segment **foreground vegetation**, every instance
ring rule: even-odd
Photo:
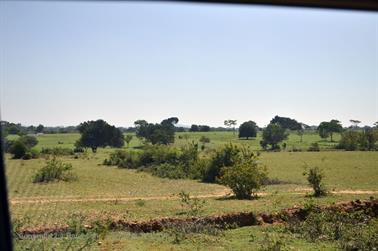
[[[44,226],[57,226],[65,224],[76,215],[81,215],[90,223],[108,216],[129,220],[145,220],[166,217],[189,217],[191,208],[197,208],[196,214],[202,216],[244,211],[263,212],[274,212],[297,205],[309,204],[309,196],[312,192],[304,175],[304,165],[321,167],[324,175],[323,181],[330,194],[310,202],[324,205],[346,200],[365,199],[377,195],[377,174],[378,153],[373,151],[356,151],[352,152],[333,150],[340,138],[338,134],[333,135],[334,142],[323,140],[315,132],[302,135],[290,134],[285,142],[287,147],[279,152],[261,152],[258,161],[267,168],[269,179],[274,182],[267,184],[258,194],[258,200],[236,200],[231,190],[221,184],[201,182],[201,177],[181,177],[185,179],[170,179],[157,177],[151,172],[144,172],[139,169],[118,168],[117,166],[104,166],[102,162],[117,150],[110,148],[99,148],[95,154],[90,151],[74,152],[75,144],[79,138],[80,134],[46,134],[37,136],[38,144],[32,148],[40,152],[40,156],[36,159],[24,160],[13,159],[9,153],[6,157],[8,183],[13,221],[21,228],[34,229]],[[182,250],[193,249],[230,249],[237,250],[269,248],[267,243],[275,243],[285,250],[336,250],[341,248],[340,243],[334,240],[310,240],[301,236],[295,232],[286,231],[283,226],[255,226],[217,231],[210,229],[197,233],[190,233],[183,236],[173,230],[158,233],[138,234],[106,230],[101,222],[98,232],[56,238],[51,236],[16,239],[17,250],[29,247],[40,250],[53,248],[64,251],[69,244],[73,251],[88,244],[85,248],[92,250],[132,249]],[[171,147],[190,149],[189,145],[199,144],[197,155],[201,158],[209,156],[231,142],[240,149],[244,146],[256,151],[261,149],[260,142],[261,134],[257,133],[257,138],[252,140],[239,140],[230,132],[185,132],[176,134],[175,141]],[[77,179],[69,181],[57,181],[38,183],[33,183],[33,179],[46,164],[46,159],[54,155],[68,165]],[[141,152],[142,143],[134,134],[129,144],[123,147],[123,151]],[[199,200],[190,206],[183,202],[183,194],[189,194],[191,198]],[[306,151],[314,142],[319,144],[320,152]],[[210,142],[206,140],[200,141],[201,137],[207,137]]]

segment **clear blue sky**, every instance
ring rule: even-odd
[[[145,119],[152,122],[158,122],[169,116],[178,116],[181,124],[188,125],[194,123],[221,126],[225,119],[236,119],[240,122],[253,119],[260,126],[266,125],[274,115],[291,117],[308,124],[314,124],[335,118],[341,120],[345,126],[349,125],[349,119],[357,119],[369,125],[378,120],[378,13],[241,6],[159,3],[43,2],[0,2],[0,55],[1,107],[2,119],[23,124],[74,125],[86,120],[102,118],[118,126],[131,126],[136,119]]]

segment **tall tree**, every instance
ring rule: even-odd
[[[249,137],[256,137],[257,133],[257,126],[255,122],[253,121],[248,121],[243,123],[242,123],[239,128],[239,138],[246,138],[248,141]]]
[[[362,122],[358,120],[350,119],[352,120],[348,120],[351,122],[353,127],[356,128],[358,127],[358,123],[359,124]]]
[[[229,120],[225,120],[224,123],[225,126],[231,128],[233,128],[233,133],[235,136],[235,127],[237,124],[237,120],[227,119]]]
[[[138,138],[142,138],[149,142],[153,144],[169,144],[174,142],[175,126],[178,122],[178,117],[172,117],[162,121],[160,124],[156,124],[150,123],[144,120],[139,120],[134,122],[136,129],[136,134]]]
[[[42,133],[44,130],[44,126],[41,124],[39,124],[36,128],[36,133]]]
[[[106,121],[100,119],[95,121],[89,121],[81,123],[78,127],[78,129],[81,135],[80,139],[78,141],[78,145],[85,147],[90,147],[94,153],[96,152],[98,147],[104,147],[108,146],[117,147],[122,147],[124,144],[124,136],[120,130],[114,126],[109,125]]]
[[[280,148],[278,144],[279,143],[284,140],[287,139],[288,135],[285,130],[286,129],[282,128],[279,124],[269,124],[263,131],[262,140],[260,143],[263,148],[266,149],[268,145],[271,145],[271,149],[273,150],[278,149]]]
[[[269,122],[272,124],[279,124],[281,127],[285,129],[292,130],[296,131],[301,129],[302,127],[301,123],[298,122],[294,119],[289,118],[285,117],[276,116]]]
[[[317,129],[319,133],[319,135],[323,138],[327,138],[329,135],[331,139],[331,143],[333,140],[333,133],[341,133],[343,128],[342,128],[340,121],[334,119],[328,122],[321,122]]]

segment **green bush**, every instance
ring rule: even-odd
[[[186,174],[182,165],[175,165],[168,163],[164,163],[159,165],[151,167],[151,169],[150,170],[153,175],[163,178],[178,179],[182,179],[187,177],[187,174]]]
[[[72,164],[64,163],[60,160],[56,159],[55,156],[50,160],[47,160],[45,166],[38,170],[33,179],[34,184],[35,183],[45,182],[60,181],[58,180],[64,181],[68,181],[75,180],[78,178],[71,172],[72,168]]]
[[[341,140],[340,140],[338,145],[337,148],[342,149],[344,149],[348,151],[354,151],[358,149],[360,137],[360,133],[356,131],[352,131],[350,130],[348,131],[344,131],[346,132],[342,133]]]
[[[338,210],[320,210],[316,208],[310,211],[304,221],[300,221],[299,219],[291,219],[285,226],[285,230],[309,241],[337,241],[340,247],[344,250],[378,250],[378,236],[377,232],[378,226],[378,219],[371,219],[365,214],[361,212],[356,212],[350,213]]]
[[[52,148],[42,148],[41,153],[42,154],[46,154],[58,156],[63,156],[74,155],[74,150],[73,150],[69,148],[54,147]]]
[[[13,142],[9,149],[9,153],[13,154],[13,158],[15,159],[19,159],[23,158],[28,150],[27,146],[22,142],[18,140],[17,140]]]
[[[121,168],[125,168],[134,169],[139,167],[140,166],[140,162],[139,158],[140,154],[137,152],[132,151],[116,150],[116,151],[112,153],[109,155],[109,159],[105,159],[103,163],[105,165],[110,165],[117,166]]]
[[[310,168],[306,166],[305,168],[306,168],[305,172],[302,174],[305,176],[307,176],[307,180],[314,191],[314,194],[312,194],[316,197],[325,196],[327,192],[326,193],[326,189],[324,186],[323,181],[324,175],[322,171],[319,167],[314,167]]]
[[[239,161],[240,157],[240,150],[237,146],[230,143],[230,144],[225,145],[222,149],[218,150],[212,158],[208,167],[205,171],[203,176],[202,179],[204,182],[215,182],[216,180],[219,176],[222,168],[225,167],[229,167],[233,166]]]
[[[313,152],[319,152],[320,150],[319,144],[315,142],[316,143],[312,143],[308,149],[308,151]]]
[[[38,141],[36,137],[34,136],[29,135],[25,135],[20,137],[19,136],[18,140],[23,143],[24,143],[26,147],[31,148],[37,145],[38,143]]]
[[[237,164],[234,166],[226,167],[222,170],[223,174],[220,178],[220,183],[225,185],[231,188],[235,195],[237,199],[250,199],[257,196],[257,191],[263,186],[263,182],[267,179],[267,171],[265,167],[260,164],[257,160],[257,155],[248,160]]]

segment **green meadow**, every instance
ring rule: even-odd
[[[145,172],[102,165],[103,160],[115,149],[111,148],[99,149],[97,153],[88,152],[77,157],[71,156],[58,157],[71,165],[78,178],[77,181],[44,183],[40,184],[32,182],[34,174],[46,163],[44,157],[30,160],[13,160],[10,155],[6,155],[6,173],[13,221],[22,222],[23,228],[33,228],[45,226],[64,225],[75,214],[84,215],[89,218],[100,218],[106,215],[127,220],[142,221],[167,217],[186,217],[184,208],[178,194],[183,191],[201,199],[204,204],[199,216],[216,215],[233,212],[277,212],[282,209],[298,205],[305,205],[311,199],[307,196],[311,191],[303,174],[304,166],[318,166],[324,170],[326,188],[333,193],[325,197],[313,199],[314,203],[327,205],[336,202],[367,198],[378,195],[378,152],[360,151],[349,152],[331,150],[339,138],[335,137],[335,142],[324,141],[314,133],[305,134],[301,142],[299,135],[292,133],[286,141],[287,148],[280,152],[261,152],[260,161],[267,167],[269,177],[280,180],[282,184],[268,185],[262,190],[259,198],[254,200],[237,200],[230,197],[231,191],[222,185],[205,183],[196,180],[182,179],[177,180],[160,178]],[[167,232],[140,234],[118,231],[109,232],[104,238],[88,247],[88,250],[226,250],[258,250],[259,245],[267,238],[286,239],[285,250],[337,250],[336,244],[332,242],[313,243],[282,232],[282,226],[253,226],[222,231],[221,235],[191,234],[179,243],[174,243],[173,235]],[[197,142],[202,135],[210,138],[210,143],[206,144],[204,151],[217,148],[228,143],[249,145],[253,150],[260,151],[259,143],[261,135],[251,140],[240,140],[231,132],[208,132],[206,133],[176,133],[175,145],[182,146],[192,141]],[[86,235],[73,238],[47,236],[16,240],[16,248],[21,250],[28,248],[36,250],[48,249],[63,250],[68,241],[74,250],[79,249],[87,239]],[[56,147],[73,148],[80,134],[39,134],[37,149]],[[320,144],[321,152],[307,152],[306,150],[314,141]],[[142,143],[134,136],[129,148],[138,148]]]

